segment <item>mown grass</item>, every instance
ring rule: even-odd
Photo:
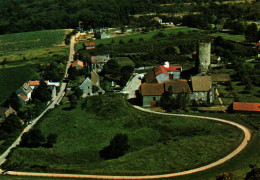
[[[157,115],[141,112],[134,109],[118,95],[113,95],[109,94],[98,97],[93,97],[85,99],[79,102],[76,108],[71,110],[63,110],[70,105],[63,105],[46,115],[38,126],[46,137],[49,133],[54,133],[58,135],[58,142],[50,149],[42,148],[17,148],[11,155],[2,169],[9,168],[28,171],[63,172],[105,174],[127,174],[131,175],[140,174],[149,174],[175,172],[181,171],[201,166],[214,161],[224,156],[233,150],[241,142],[241,131],[231,126],[206,120],[185,118],[181,117],[172,117]],[[118,159],[104,160],[100,158],[98,152],[108,145],[113,136],[118,133],[124,133],[128,135],[131,148],[128,153]],[[15,166],[12,164],[20,164]]]
[[[44,31],[36,31],[32,32],[18,33],[10,34],[0,35],[0,53],[4,52],[25,50],[26,49],[38,48],[49,47],[53,47],[53,45],[57,45],[61,44],[64,38],[65,34],[65,30],[46,30]]]
[[[130,66],[134,67],[135,65],[133,61],[129,58],[127,57],[116,57],[114,58],[118,63],[119,65],[123,67],[124,66]]]
[[[221,36],[225,39],[228,40],[229,40],[241,42],[245,41],[245,36],[243,35],[236,35],[225,33],[221,33],[217,32],[219,33],[213,33],[210,35],[214,37]]]

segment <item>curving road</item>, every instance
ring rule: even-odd
[[[157,112],[152,111],[145,109],[142,108],[138,106],[134,106],[135,108],[140,110],[146,112],[157,114],[172,116],[177,116],[195,118],[205,119],[229,124],[234,126],[242,130],[244,134],[244,138],[241,144],[232,152],[226,156],[222,158],[217,161],[207,165],[197,168],[181,172],[175,173],[166,174],[158,175],[136,176],[117,176],[95,175],[89,175],[67,174],[63,174],[45,173],[41,173],[21,172],[9,171],[5,174],[11,175],[30,176],[51,177],[77,178],[96,179],[125,179],[129,180],[134,179],[152,179],[167,178],[186,175],[206,170],[222,164],[228,160],[229,160],[235,156],[243,150],[246,146],[250,140],[251,136],[250,131],[245,127],[237,123],[229,121],[222,119],[210,117],[200,116],[191,115],[177,114],[172,114]]]
[[[22,132],[13,144],[0,156],[0,167],[6,160],[6,158],[10,152],[12,148],[16,147],[20,143],[22,135],[27,132],[31,129],[33,128],[33,127],[39,120],[49,109],[53,109],[55,106],[55,105],[59,103],[63,97],[65,93],[65,89],[67,84],[66,83],[62,83],[61,86],[60,91],[54,101],[41,113],[38,117],[34,119],[32,124],[28,125]],[[67,77],[68,75],[68,69],[70,66],[73,60],[74,50],[75,40],[75,36],[72,36],[71,40],[70,49],[70,53],[66,68],[65,74],[64,77]],[[0,174],[2,172],[1,168],[0,170]]]

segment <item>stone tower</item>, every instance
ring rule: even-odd
[[[209,42],[199,42],[197,47],[197,51],[196,66],[198,73],[204,73],[208,72],[209,68],[211,61],[210,63],[211,47],[211,43]]]

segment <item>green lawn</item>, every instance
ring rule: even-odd
[[[130,58],[126,57],[116,57],[114,58],[119,64],[119,65],[123,67],[124,66],[130,66],[134,67],[136,65],[134,63]]]
[[[224,156],[233,150],[241,142],[242,136],[241,131],[231,126],[206,120],[196,119],[191,119],[180,117],[172,117],[157,115],[141,112],[133,108],[123,99],[118,95],[109,94],[101,96],[89,98],[79,101],[77,107],[71,110],[63,108],[70,106],[67,104],[58,107],[43,118],[40,124],[37,125],[42,131],[45,136],[51,133],[58,134],[58,141],[53,148],[17,148],[11,155],[3,168],[7,167],[27,171],[64,172],[82,173],[125,174],[147,174],[177,172],[201,166],[214,161]],[[127,154],[117,159],[107,160],[100,159],[98,152],[108,145],[113,136],[118,133],[124,133],[128,135],[130,148]],[[18,163],[18,166],[12,166]]]
[[[222,36],[224,39],[229,40],[242,42],[245,41],[245,36],[243,35],[234,35],[226,33],[221,33],[217,32],[219,33],[213,33],[211,34],[213,37]]]

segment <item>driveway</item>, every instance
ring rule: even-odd
[[[141,78],[143,78],[144,74],[143,72],[143,74],[139,74],[133,77],[126,85],[122,91],[122,93],[126,93],[129,94],[128,99],[136,98],[136,93],[135,93],[138,89],[141,84]]]

